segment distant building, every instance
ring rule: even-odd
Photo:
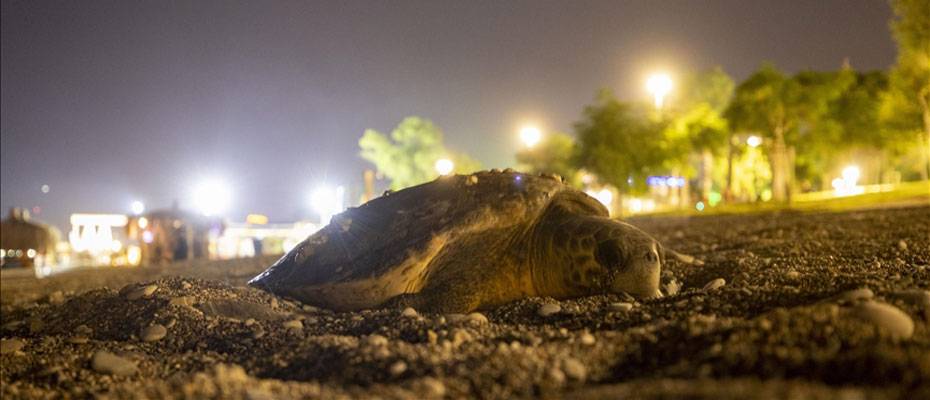
[[[47,225],[31,221],[29,212],[20,208],[12,208],[7,219],[0,221],[0,267],[44,267],[55,263],[56,248],[60,235],[57,230]]]
[[[175,208],[151,211],[138,216],[131,217],[126,227],[128,238],[138,244],[140,251],[139,264],[158,264],[191,259],[207,259],[216,251],[210,247],[214,245],[215,239],[223,233],[225,225],[221,219],[208,217]]]

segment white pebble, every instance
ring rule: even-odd
[[[301,320],[297,319],[292,319],[294,320],[290,320],[283,323],[283,327],[287,328],[288,329],[292,329],[299,330],[303,328],[303,324]]]
[[[572,379],[576,380],[581,381],[585,380],[587,371],[585,366],[579,361],[573,358],[568,358],[563,361],[562,369],[566,376]]]
[[[105,351],[97,351],[93,356],[91,363],[92,369],[98,372],[115,375],[129,375],[133,374],[138,370],[134,362]]]
[[[401,313],[401,317],[402,316],[406,318],[416,318],[418,315],[417,311],[414,308],[410,307],[405,307]]]
[[[854,306],[851,311],[853,316],[859,319],[870,323],[886,331],[895,337],[903,339],[908,339],[913,335],[914,327],[913,321],[907,313],[894,306],[884,303],[869,301]]]
[[[633,304],[628,302],[620,302],[616,303],[612,303],[610,306],[611,310],[616,311],[618,311],[627,312],[633,309]]]
[[[467,319],[472,322],[480,324],[487,324],[489,321],[486,316],[482,314],[477,312],[474,312],[467,315]]]
[[[125,297],[129,300],[135,300],[148,297],[152,295],[158,288],[158,286],[154,284],[149,284],[151,285],[142,286],[132,290],[127,293]]]
[[[585,345],[590,346],[595,344],[596,343],[596,339],[593,335],[588,332],[583,332],[585,333],[582,333],[579,339],[582,344]]]
[[[906,241],[904,240],[899,240],[897,244],[898,249],[901,251],[905,251],[908,249],[908,245]]]
[[[407,365],[404,361],[400,360],[394,363],[389,367],[389,371],[392,376],[397,376],[403,374],[407,369]]]
[[[365,341],[370,346],[378,347],[382,346],[386,346],[388,343],[388,339],[382,335],[376,334],[372,334],[367,337]]]
[[[716,279],[709,281],[703,288],[704,291],[711,291],[719,289],[726,285],[726,283],[725,279],[721,278],[716,278]]]
[[[142,341],[146,342],[150,342],[157,341],[165,337],[167,333],[167,328],[162,325],[158,324],[154,324],[149,326],[142,331],[140,336]]]
[[[549,303],[547,304],[542,304],[537,311],[538,315],[542,317],[548,317],[555,314],[560,313],[562,309],[559,304],[553,304]]]

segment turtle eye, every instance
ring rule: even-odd
[[[650,250],[651,251],[646,252],[645,256],[644,257],[646,261],[652,263],[658,261],[658,257],[656,253],[655,252]]]
[[[622,266],[623,256],[619,244],[609,239],[608,241],[600,242],[595,251],[595,258],[600,265],[609,268],[614,268]]]

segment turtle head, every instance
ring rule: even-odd
[[[661,297],[659,286],[662,258],[662,249],[660,244],[646,233],[630,225],[616,221],[610,221],[611,227],[597,242],[593,250],[594,258],[599,266],[605,270],[608,278],[604,286],[605,291],[616,293],[624,292],[638,298]]]

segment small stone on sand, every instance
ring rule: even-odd
[[[616,311],[627,312],[633,309],[633,304],[628,302],[618,302],[616,303],[611,303],[610,307],[612,311]]]
[[[154,284],[149,285],[141,286],[127,292],[125,298],[129,300],[135,300],[148,297],[152,295],[158,288],[158,286]]]
[[[587,371],[585,366],[579,361],[573,358],[568,358],[563,361],[562,369],[566,376],[574,380],[582,381],[585,380]]]
[[[91,362],[92,369],[101,373],[116,375],[129,375],[134,374],[137,370],[135,363],[129,360],[105,351],[97,351],[93,356]]]
[[[8,354],[13,353],[22,349],[25,345],[25,341],[18,339],[2,339],[0,342],[0,354]]]
[[[410,307],[405,307],[401,313],[401,316],[407,318],[416,318],[418,315],[417,311],[414,308]]]
[[[854,317],[872,324],[888,332],[894,337],[902,339],[908,339],[913,335],[914,329],[914,325],[913,321],[908,314],[896,307],[888,304],[873,301],[869,301],[854,306],[850,311]]]
[[[157,341],[165,337],[167,333],[167,328],[160,324],[154,324],[145,328],[141,333],[140,337],[142,341],[147,342],[152,342]]]
[[[548,317],[561,312],[562,309],[560,305],[558,304],[547,303],[540,306],[537,312],[539,316],[544,317]]]
[[[722,278],[716,278],[716,279],[709,281],[703,288],[704,291],[711,291],[719,289],[726,285],[726,280]]]
[[[295,319],[291,320],[290,320],[283,323],[283,326],[288,329],[292,329],[299,330],[303,328],[303,324],[301,320]]]

